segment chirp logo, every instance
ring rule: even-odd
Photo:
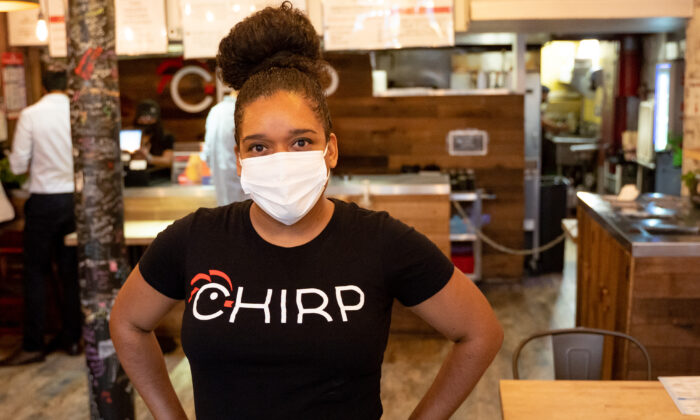
[[[194,297],[194,302],[192,306],[194,316],[200,320],[208,320],[213,319],[223,314],[223,309],[211,314],[201,314],[198,310],[198,303],[201,296],[206,296],[213,301],[219,299],[219,292],[225,298],[229,297],[233,291],[233,286],[229,277],[223,272],[216,270],[209,270],[208,274],[200,273],[194,276],[190,283],[192,290],[188,302],[189,304]],[[220,284],[212,281],[212,277],[218,277],[226,281],[227,288]],[[231,307],[233,300],[224,300],[223,307]],[[206,283],[200,287],[194,285],[205,282]]]
[[[303,324],[305,318],[312,316],[321,317],[328,322],[334,322],[333,316],[327,309],[332,300],[326,292],[317,288],[307,288],[297,289],[288,293],[288,289],[266,289],[264,302],[244,302],[244,287],[240,286],[235,288],[236,294],[235,299],[231,299],[234,292],[234,287],[230,277],[221,271],[212,269],[205,273],[197,273],[190,282],[191,292],[188,300],[194,317],[201,321],[208,321],[219,318],[230,308],[229,322],[233,324],[241,310],[255,310],[262,311],[264,323],[269,325],[272,321],[271,309],[274,296],[275,303],[279,302],[279,311],[275,310],[275,318],[282,324],[288,324],[288,295],[292,295],[295,304],[291,305],[291,311],[296,312],[296,324]],[[360,287],[353,285],[343,285],[333,287],[334,306],[337,306],[341,321],[348,322],[350,318],[349,313],[359,311],[364,307],[365,295]],[[313,301],[315,306],[309,305],[309,301]]]

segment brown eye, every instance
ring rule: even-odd
[[[303,148],[311,144],[311,140],[307,138],[302,138],[295,140],[295,146],[302,148]]]
[[[264,146],[260,144],[255,144],[249,147],[249,151],[257,153],[262,153],[264,150]]]

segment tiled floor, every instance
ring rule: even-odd
[[[568,247],[564,275],[547,275],[524,279],[520,282],[505,282],[491,281],[480,284],[481,288],[493,306],[505,330],[504,346],[471,395],[452,419],[501,419],[498,391],[498,380],[512,377],[511,366],[512,352],[520,340],[533,332],[545,329],[574,326],[575,308],[575,251]],[[62,354],[51,354],[43,364],[12,368],[0,368],[0,419],[88,419],[87,384],[83,356],[69,357]],[[447,341],[433,337],[394,334],[390,338],[383,367],[382,398],[385,409],[384,420],[405,419],[428,387],[450,345]],[[178,394],[190,417],[194,419],[194,413],[188,364],[179,350],[167,357],[167,363]],[[531,378],[552,378],[550,354],[544,341],[535,343],[521,357],[521,376]],[[0,357],[4,357],[17,342],[17,337],[0,337]],[[137,419],[151,418],[142,401],[136,400]]]

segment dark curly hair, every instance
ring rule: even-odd
[[[325,63],[322,59],[319,39],[313,26],[307,17],[300,11],[293,8],[290,2],[284,1],[279,8],[268,7],[257,12],[235,25],[227,36],[220,42],[217,57],[217,63],[221,70],[221,79],[238,91],[234,116],[236,143],[240,142],[240,130],[243,114],[247,105],[262,97],[268,97],[282,90],[299,94],[305,98],[323,125],[326,139],[330,137],[331,121],[324,91],[321,86]]]

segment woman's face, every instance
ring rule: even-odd
[[[324,150],[326,146],[324,128],[314,112],[309,106],[306,100],[297,94],[285,91],[280,91],[269,97],[261,97],[247,106],[244,112],[240,129],[240,143],[236,147],[236,154],[240,160],[282,152]],[[337,163],[338,154],[337,149],[337,138],[331,133],[328,143],[328,148],[325,158],[327,168],[334,168]],[[241,165],[237,165],[238,176],[241,176]]]
[[[137,124],[142,125],[151,125],[156,123],[157,122],[157,118],[151,115],[147,114],[145,115],[140,115],[137,119]]]

